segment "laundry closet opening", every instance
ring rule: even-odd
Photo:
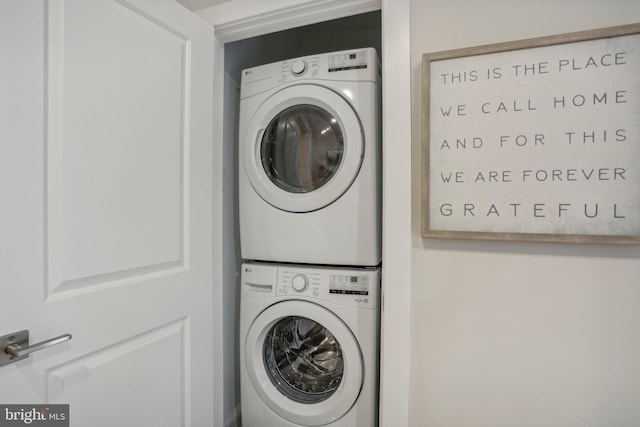
[[[224,145],[223,149],[224,179],[223,223],[224,307],[224,345],[225,349],[224,374],[225,390],[224,413],[228,416],[236,411],[240,404],[239,375],[239,340],[237,331],[239,326],[239,281],[241,265],[238,212],[238,118],[239,114],[241,73],[243,69],[298,57],[344,50],[371,47],[376,49],[379,59],[381,57],[382,36],[381,11],[375,11],[332,20],[227,43],[224,46]]]

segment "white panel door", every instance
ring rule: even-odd
[[[28,328],[32,344],[68,332],[74,337],[69,341],[31,354],[28,358],[0,367],[0,404],[70,404],[71,427],[218,426],[223,414],[214,414],[214,376],[214,359],[221,350],[213,323],[218,304],[213,298],[220,266],[213,264],[212,212],[222,187],[213,183],[213,29],[173,0],[2,0],[0,7],[0,336]]]

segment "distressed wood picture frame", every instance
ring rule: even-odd
[[[422,178],[422,233],[424,237],[618,244],[640,244],[640,23],[595,30],[425,54],[422,58]]]

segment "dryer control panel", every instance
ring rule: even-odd
[[[360,69],[364,69],[368,67],[367,50],[360,50],[362,51],[344,52],[329,55],[328,60],[328,72],[333,72]]]
[[[319,76],[320,64],[320,59],[317,55],[312,57],[309,57],[284,61],[281,68],[281,76],[280,81],[284,82],[289,80],[291,78],[306,76],[315,78]]]
[[[379,74],[380,64],[375,48],[362,48],[350,50],[306,56],[244,69],[241,74],[241,100],[283,85],[314,81],[369,82],[376,84],[379,82]]]

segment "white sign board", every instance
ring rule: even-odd
[[[623,27],[423,55],[423,235],[431,237],[463,237],[494,239],[626,243],[640,243],[640,24]]]

